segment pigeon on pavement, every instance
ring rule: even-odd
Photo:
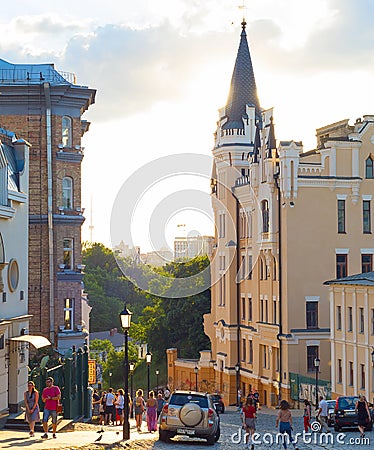
[[[97,442],[101,441],[102,438],[102,434],[94,441]]]

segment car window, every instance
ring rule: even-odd
[[[211,396],[213,401],[219,401],[220,400],[220,396],[218,395],[213,395]]]
[[[170,404],[181,406],[185,405],[187,403],[193,403],[197,404],[201,407],[204,408],[208,408],[208,401],[207,397],[204,397],[191,394],[188,395],[184,394],[173,394],[171,400],[170,399]]]
[[[345,397],[347,398],[343,398],[339,399],[339,408],[344,409],[355,409],[356,402],[358,401],[358,397]]]

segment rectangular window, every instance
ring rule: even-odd
[[[246,359],[246,340],[244,337],[242,340],[242,361],[245,361]]]
[[[345,233],[345,200],[338,200],[338,233]]]
[[[5,343],[5,338],[4,336],[6,335],[2,334],[0,336],[0,350],[4,349]]]
[[[371,334],[374,335],[374,309],[371,309]]]
[[[246,316],[245,305],[245,299],[243,296],[241,300],[242,306],[242,320],[245,320]]]
[[[364,333],[364,308],[359,308],[359,333]]]
[[[276,300],[273,300],[273,323],[276,324],[277,322],[277,304]]]
[[[338,359],[337,369],[338,369],[337,377],[337,381],[338,383],[342,383],[342,360],[340,359]]]
[[[249,255],[248,258],[248,268],[247,279],[251,280],[252,278],[252,255]]]
[[[224,238],[225,236],[225,214],[223,213],[221,214],[219,214],[219,236],[220,238]]]
[[[364,364],[360,364],[361,383],[361,387],[359,388],[364,389],[365,389],[365,366]]]
[[[250,323],[253,319],[253,314],[252,316],[253,311],[253,307],[252,298],[249,298],[248,301],[248,320]]]
[[[353,366],[353,362],[351,361],[349,361],[349,385],[352,386],[353,386],[354,376]]]
[[[368,234],[372,233],[371,232],[371,208],[370,201],[364,200],[363,203],[363,233]]]
[[[67,298],[65,299],[64,314],[64,329],[67,330],[73,330],[74,328],[74,323],[73,319],[74,313],[74,299]]]
[[[372,263],[373,259],[373,255],[371,254],[363,254],[361,255],[362,273],[364,273],[371,272],[373,269],[373,265]]]
[[[336,309],[336,328],[337,330],[341,330],[342,326],[341,306],[337,306]]]
[[[263,351],[263,368],[267,368],[267,347],[263,345],[262,347]]]
[[[316,370],[314,362],[316,358],[318,358],[319,351],[319,347],[317,346],[307,346],[307,371],[310,372],[316,372]]]
[[[249,352],[248,363],[253,364],[253,341],[251,340],[249,340]]]
[[[352,332],[353,330],[353,320],[352,311],[352,307],[348,307],[348,323],[347,330],[348,332]]]
[[[219,306],[225,306],[225,302],[226,286],[226,279],[225,281],[226,274],[223,274],[220,279],[220,302]]]
[[[260,322],[263,322],[264,320],[264,301],[262,300],[260,300]]]
[[[241,279],[243,280],[246,279],[246,266],[245,255],[242,255],[241,259],[242,273]]]
[[[265,300],[265,322],[268,323],[268,300]]]
[[[318,328],[318,302],[311,301],[313,302],[306,302],[306,326],[309,330],[310,329]]]
[[[336,277],[339,278],[343,278],[347,276],[348,270],[347,271],[348,255],[346,254],[337,254],[336,257]]]
[[[63,239],[63,258],[64,268],[72,270],[73,268],[73,239],[68,238],[64,238],[66,239]]]

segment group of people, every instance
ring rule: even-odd
[[[242,409],[242,421],[243,427],[246,431],[246,445],[254,450],[254,445],[252,441],[252,437],[256,430],[257,404],[252,395],[248,395],[246,402]],[[276,420],[276,426],[281,434],[287,434],[294,448],[298,450],[293,440],[292,435],[293,427],[292,416],[289,403],[285,400],[281,400],[279,409]],[[371,419],[370,411],[365,396],[360,395],[355,407],[355,411],[358,416],[358,426],[361,437],[365,436],[365,429]],[[318,407],[316,411],[316,419],[320,422],[322,432],[329,432],[328,423],[328,404],[324,397],[320,395]],[[312,409],[312,405],[308,400],[304,400],[304,411],[303,416],[305,433],[309,433],[311,429]],[[284,439],[283,445],[286,450],[287,443]]]
[[[46,386],[42,392],[42,400],[44,404],[44,408],[42,421],[44,433],[42,436],[43,440],[48,438],[48,420],[50,416],[52,419],[52,433],[53,438],[56,438],[57,422],[57,411],[61,396],[61,392],[58,386],[54,385],[54,381],[52,377],[48,377],[46,380]],[[40,421],[39,397],[39,393],[33,381],[28,381],[28,390],[24,392],[25,414],[25,418],[29,425],[30,430],[29,435],[30,437],[34,437],[35,423]]]
[[[168,401],[170,394],[170,390],[159,391],[156,398],[154,391],[150,391],[147,400],[144,399],[144,394],[142,389],[138,389],[133,401],[129,393],[128,402],[129,412],[133,410],[135,416],[137,431],[141,431],[143,415],[146,415],[146,420],[148,431],[151,432],[157,431],[157,420],[164,404]],[[93,396],[93,416],[99,417],[99,425],[122,425],[124,418],[124,411],[125,401],[124,392],[121,388],[116,392],[110,387],[108,391],[104,391],[100,394],[95,390]]]

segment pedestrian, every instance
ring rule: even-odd
[[[164,404],[164,400],[161,392],[158,393],[157,402],[157,418],[158,418],[162,410]]]
[[[30,437],[34,437],[34,432],[35,422],[40,422],[40,412],[38,403],[39,399],[39,392],[36,390],[34,381],[28,381],[28,389],[24,393],[24,399],[26,410],[25,414],[25,418],[29,425],[30,432],[29,433]]]
[[[241,389],[238,389],[237,394],[237,398],[238,406],[237,404],[238,411],[241,411],[241,407],[242,399],[241,401],[242,393]]]
[[[308,433],[310,427],[311,413],[311,406],[310,402],[306,399],[305,401],[304,399],[304,410],[303,414],[304,428],[305,433]]]
[[[41,438],[48,439],[48,420],[51,415],[52,419],[52,426],[53,438],[56,438],[57,420],[57,407],[61,397],[61,392],[58,386],[54,386],[54,381],[52,377],[48,377],[46,380],[46,386],[43,390],[42,395],[42,401],[44,402],[43,421],[43,427],[44,433]]]
[[[255,402],[256,412],[258,408],[259,410],[260,408],[259,392],[256,389],[253,394],[254,404]]]
[[[164,394],[164,398],[165,402],[168,402],[169,400],[170,395],[170,391],[168,387],[166,387]]]
[[[138,389],[136,393],[135,404],[134,411],[135,409],[135,415],[137,430],[139,432],[141,431],[142,419],[143,413],[145,409],[145,404],[143,396],[143,391],[142,389]]]
[[[371,416],[367,401],[366,400],[365,396],[359,394],[359,398],[355,406],[355,410],[358,415],[358,428],[360,432],[361,437],[365,437],[365,429],[369,424],[371,420]]]
[[[122,425],[123,423],[124,400],[124,391],[121,389],[119,389],[117,393],[117,398],[114,404],[115,404],[116,409],[116,425],[118,425],[117,421],[118,419],[117,418],[119,418],[119,425]]]
[[[113,393],[113,388],[109,388],[107,395],[106,393],[105,402],[105,424],[109,425],[111,422],[114,426],[115,416],[115,412],[116,414],[114,402],[115,402],[115,396]]]
[[[254,450],[254,445],[252,439],[254,433],[256,428],[256,409],[254,405],[254,402],[252,398],[248,396],[245,404],[242,410],[243,420],[243,427],[246,429],[245,440],[246,445],[249,445],[249,438],[251,441],[251,449]]]
[[[154,396],[154,392],[150,390],[149,395],[146,405],[147,426],[149,432],[157,431],[157,401]]]
[[[328,404],[326,400],[325,400],[323,396],[320,396],[319,409],[316,416],[317,420],[320,422],[322,431],[329,432],[331,432],[330,431],[327,424],[328,412]]]
[[[100,413],[99,412],[100,406],[100,402],[101,398],[99,394],[98,393],[97,389],[94,389],[94,391],[92,397],[92,417],[99,417]]]
[[[283,443],[283,447],[287,450],[287,443],[288,438],[292,444],[296,450],[298,450],[293,441],[292,434],[292,416],[289,403],[285,400],[280,401],[280,409],[277,416],[276,423],[277,428],[279,424],[279,432],[284,435]]]

